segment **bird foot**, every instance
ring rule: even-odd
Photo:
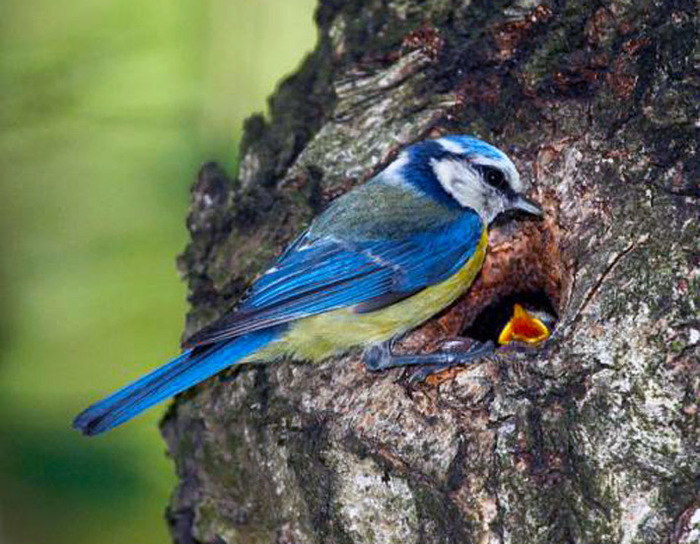
[[[369,371],[376,372],[397,367],[419,366],[409,377],[409,382],[414,383],[421,382],[431,375],[457,365],[472,364],[477,360],[492,353],[496,347],[492,341],[479,342],[466,338],[453,338],[445,341],[441,344],[441,349],[432,353],[420,354],[393,354],[391,342],[386,342],[369,347],[365,352],[363,362]]]

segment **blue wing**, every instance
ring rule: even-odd
[[[303,318],[345,307],[355,307],[359,310],[375,309],[445,280],[459,270],[473,254],[482,234],[482,224],[478,215],[470,210],[466,210],[454,219],[439,226],[404,235],[397,239],[359,240],[303,236],[282,255],[271,269],[253,285],[248,296],[236,311],[193,337],[187,345],[204,345]]]

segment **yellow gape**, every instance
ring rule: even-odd
[[[498,340],[499,344],[503,345],[508,344],[514,341],[522,342],[531,345],[536,345],[549,338],[551,333],[547,326],[538,318],[530,314],[520,304],[515,304],[513,315],[500,334]]]

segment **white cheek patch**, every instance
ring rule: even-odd
[[[482,214],[486,210],[486,206],[488,195],[476,172],[460,161],[450,160],[438,160],[432,159],[431,165],[439,182],[445,190],[462,206],[471,208]]]

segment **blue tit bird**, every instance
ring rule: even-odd
[[[234,364],[274,361],[286,357],[317,362],[359,346],[366,347],[364,361],[370,371],[406,365],[428,365],[433,369],[472,361],[494,349],[492,344],[465,351],[440,351],[428,354],[402,355],[392,353],[391,342],[446,308],[467,291],[480,270],[487,251],[489,226],[499,214],[513,209],[541,217],[541,207],[523,196],[524,186],[512,161],[500,150],[474,137],[450,136],[418,143],[404,149],[390,165],[364,184],[336,199],[251,287],[238,307],[188,340],[182,355],[83,411],[74,421],[74,426],[87,435],[97,435],[127,421],[144,410],[208,378]]]

